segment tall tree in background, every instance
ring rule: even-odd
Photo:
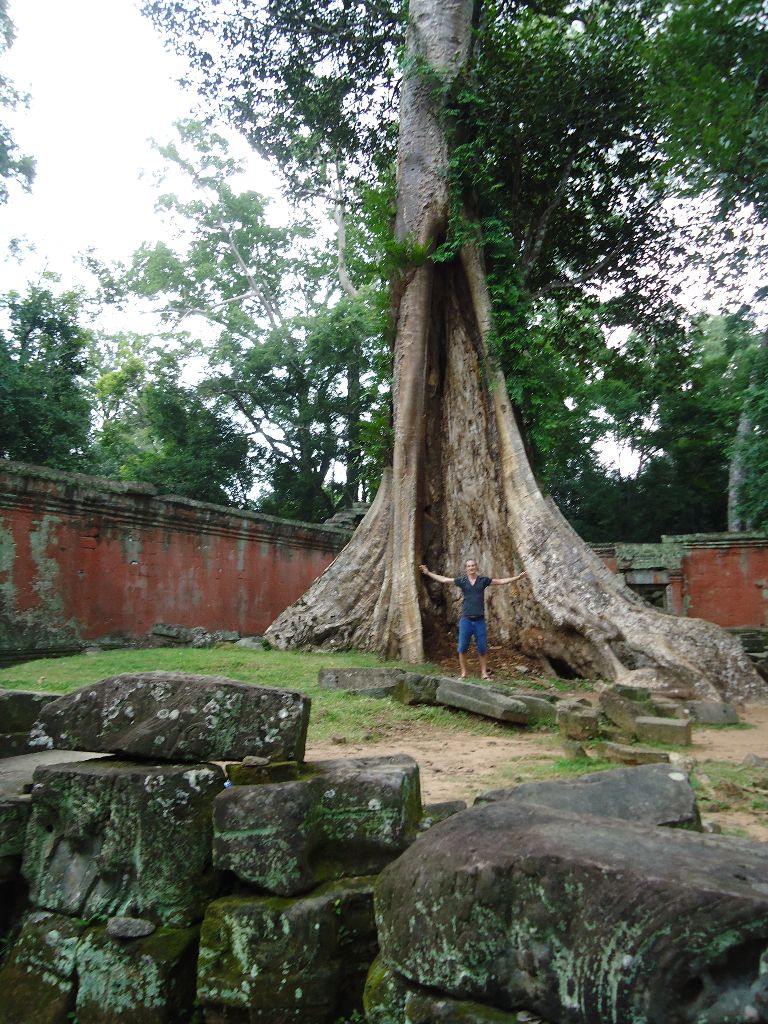
[[[451,169],[456,149],[482,125],[462,116],[464,85],[474,93],[486,87],[481,63],[522,11],[532,15],[529,31],[543,31],[554,42],[566,36],[572,61],[598,43],[601,29],[615,25],[612,41],[622,43],[621,24],[604,5],[586,3],[581,21],[573,5],[549,4],[545,13],[522,6],[486,5],[482,13],[468,0],[411,0],[400,103],[396,237],[404,258],[392,294],[396,331],[394,353],[394,444],[392,469],[383,480],[374,505],[347,548],[306,595],[270,627],[270,639],[280,646],[359,646],[418,662],[424,655],[424,633],[445,622],[444,595],[427,592],[416,568],[420,560],[459,566],[469,552],[496,572],[507,572],[522,561],[531,582],[515,604],[507,597],[495,605],[503,632],[539,654],[582,674],[662,685],[687,685],[707,694],[757,692],[760,685],[739,644],[718,628],[695,620],[675,620],[651,610],[602,565],[538,488],[502,372],[488,356],[498,332],[484,256],[482,225],[475,212],[480,200]],[[594,140],[576,120],[564,139],[573,149],[565,160],[550,160],[523,236],[529,242],[512,267],[519,274],[528,267],[525,291],[557,281],[563,291],[621,270],[624,249],[634,258],[634,235],[620,229],[625,213],[631,224],[648,204],[659,222],[658,190],[645,190],[638,208],[620,192],[615,207],[609,207],[611,166],[643,131],[628,121],[624,136]],[[282,97],[328,95],[324,84],[337,81],[329,67],[345,69],[356,37],[326,35],[306,10],[296,8],[294,33],[282,51],[296,53],[295,39],[314,34],[313,57],[291,81],[275,66],[268,87]],[[548,226],[556,213],[568,214],[571,202],[581,202],[584,242],[573,264],[549,254],[550,277],[543,272]],[[244,59],[274,33],[271,2],[238,19],[237,60]],[[322,117],[298,137],[334,140],[333,111],[311,103],[296,116]],[[605,158],[606,185],[591,217],[590,188],[594,176],[580,172],[597,150],[615,154]],[[629,26],[629,54],[644,4],[618,4]],[[333,109],[344,126],[348,100],[364,87],[348,80]],[[487,136],[502,133],[509,114],[502,106]],[[192,5],[152,5],[169,16]],[[216,7],[204,8],[207,32],[216,20]],[[491,118],[493,93],[484,94],[484,116]],[[250,79],[235,101],[250,102]],[[367,14],[380,14],[381,5],[370,4]],[[205,75],[215,62],[201,58]],[[458,194],[451,194],[450,181],[459,180]],[[481,33],[473,41],[473,18]],[[574,116],[585,108],[574,103]]]
[[[25,189],[29,188],[34,176],[35,163],[33,158],[20,153],[9,129],[5,124],[0,123],[0,203],[7,202],[9,195],[9,182],[15,181]],[[14,37],[14,27],[8,15],[8,0],[0,0],[0,57],[12,45]],[[0,75],[0,107],[10,110],[16,109],[20,104],[26,102],[26,97],[19,93],[5,76]]]
[[[250,439],[250,456],[256,478],[269,489],[256,502],[265,512],[313,521],[330,517],[340,500],[357,501],[363,485],[360,427],[375,401],[373,362],[382,336],[382,315],[375,288],[341,291],[338,270],[342,265],[329,240],[306,221],[285,228],[271,225],[265,199],[253,191],[236,192],[231,183],[242,167],[228,155],[226,141],[196,121],[180,122],[178,141],[160,148],[168,163],[186,178],[188,195],[164,194],[157,205],[167,216],[170,240],[140,248],[127,268],[100,269],[105,294],[115,299],[149,299],[173,338],[195,333],[201,340],[193,347],[205,366],[197,397],[230,417]],[[344,466],[347,479],[332,484],[332,472]]]
[[[24,296],[12,291],[0,300],[7,324],[0,331],[0,457],[71,470],[85,470],[89,444],[90,412],[87,379],[87,351],[91,332],[81,324],[81,296],[74,292],[55,295],[48,287],[32,286]]]
[[[204,401],[194,388],[180,384],[182,352],[174,351],[172,338],[148,340],[140,335],[115,335],[96,337],[90,349],[94,424],[93,439],[89,455],[90,471],[104,476],[152,483],[161,491],[219,504],[246,506],[253,481],[248,438],[215,403]]]

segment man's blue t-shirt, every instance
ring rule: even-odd
[[[478,576],[474,584],[471,584],[467,576],[462,576],[454,579],[454,584],[462,590],[463,596],[462,616],[479,617],[484,616],[484,590],[492,583],[491,578],[484,576]]]

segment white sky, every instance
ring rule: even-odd
[[[143,182],[139,172],[160,166],[148,140],[169,141],[173,136],[173,122],[192,113],[197,96],[182,91],[175,81],[185,71],[181,60],[165,50],[149,21],[141,17],[134,0],[10,0],[9,15],[16,28],[16,40],[2,61],[2,73],[31,95],[30,107],[13,114],[3,113],[22,152],[37,158],[37,172],[31,195],[14,188],[8,205],[0,206],[0,258],[5,255],[10,239],[24,237],[35,245],[36,253],[21,272],[12,264],[0,262],[0,291],[20,286],[46,268],[62,275],[64,285],[83,279],[75,256],[92,246],[104,260],[126,259],[141,242],[158,238],[153,209],[156,193],[149,175]],[[266,193],[272,189],[268,174],[259,168],[248,186]],[[236,142],[234,152],[246,154],[246,144]]]

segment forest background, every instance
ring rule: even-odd
[[[390,2],[275,5],[267,0],[230,5],[189,2],[146,4],[146,14],[189,63],[188,89],[200,95],[200,109],[158,148],[174,188],[158,186],[158,233],[124,263],[84,255],[94,288],[62,290],[52,272],[24,291],[6,291],[0,348],[0,456],[59,468],[152,482],[165,491],[316,522],[374,494],[390,445],[391,327],[387,291],[407,264],[451,258],[473,225],[455,221],[440,248],[421,254],[393,240],[395,133],[405,11]],[[768,210],[768,10],[759,0],[624,0],[487,4],[471,69],[445,99],[452,140],[451,186],[474,197],[475,221],[482,231],[494,310],[493,357],[505,372],[538,478],[586,540],[654,540],[664,534],[768,527],[768,366],[762,286]],[[279,168],[288,202],[277,224],[263,195],[241,188],[241,165],[230,153],[221,125],[234,127]],[[0,200],[12,202],[17,188],[34,187],[34,157],[19,152],[8,129],[0,130]],[[104,310],[140,308],[154,312],[152,332],[108,330],[99,322]],[[632,474],[606,467],[601,451],[619,445],[635,454]],[[4,46],[12,44],[13,27],[4,0],[0,5]],[[0,100],[8,111],[23,100],[5,80]],[[719,296],[721,313],[702,312],[706,292]]]

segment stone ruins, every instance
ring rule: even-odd
[[[694,791],[684,770],[671,764],[633,764],[567,781],[534,783],[486,793],[473,805],[422,807],[417,763],[405,755],[308,763],[303,757],[311,704],[299,693],[174,672],[116,676],[62,697],[5,690],[0,697],[0,927],[0,1024],[331,1024],[366,1020],[371,1024],[728,1024],[768,1022],[768,846],[757,841],[702,834]],[[417,702],[438,702],[525,723],[558,722],[565,741],[577,745],[601,727],[615,730],[617,748],[671,727],[679,744],[697,715],[726,721],[734,710],[679,698],[660,707],[647,693],[606,691],[599,708],[380,669],[348,674],[329,669],[322,683]],[[13,768],[24,751],[37,751],[33,778]]]

